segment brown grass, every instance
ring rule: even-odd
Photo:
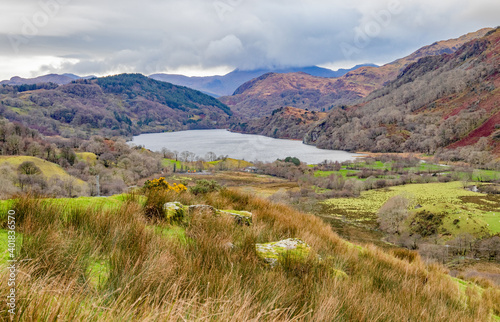
[[[211,320],[234,321],[258,320],[281,321],[325,320],[336,321],[488,321],[492,310],[498,310],[498,289],[490,287],[480,293],[471,288],[464,294],[460,293],[457,284],[448,277],[444,268],[437,265],[426,266],[417,255],[406,254],[399,259],[373,246],[358,249],[343,241],[319,218],[289,208],[231,190],[225,189],[204,196],[166,194],[164,200],[182,202],[186,204],[205,203],[220,209],[248,210],[254,214],[254,223],[251,227],[237,225],[228,217],[199,214],[188,218],[182,224],[189,242],[185,242],[156,233],[151,223],[145,219],[143,207],[131,198],[121,209],[107,211],[65,208],[44,203],[32,198],[21,198],[16,201],[15,210],[23,216],[18,229],[25,236],[19,259],[24,259],[19,268],[16,321],[119,321]],[[254,244],[291,237],[303,238],[323,260],[317,261],[313,255],[303,262],[293,262],[271,269],[256,256]],[[89,268],[97,257],[109,263],[109,271],[104,280],[97,285],[91,282]],[[348,278],[339,278],[331,274],[331,267],[348,273]],[[2,281],[0,296],[6,297],[7,287]],[[2,308],[0,319],[9,320],[9,314]],[[4,282],[8,273],[2,268],[0,278]],[[237,247],[226,247],[229,242]]]

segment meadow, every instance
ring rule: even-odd
[[[0,156],[0,165],[8,164],[17,169],[22,163],[27,161],[32,162],[40,169],[43,176],[49,179],[55,178],[59,178],[63,180],[68,179],[74,180],[79,185],[85,185],[85,182],[69,175],[63,168],[56,164],[36,157],[26,156]]]
[[[500,233],[500,197],[474,192],[464,189],[462,182],[455,181],[446,183],[434,183],[405,185],[366,191],[361,192],[361,196],[356,198],[343,198],[329,199],[323,203],[326,212],[333,216],[354,222],[369,223],[376,226],[377,211],[392,197],[400,195],[410,200],[410,212],[427,211],[446,215],[443,225],[453,236],[465,232],[480,236],[487,232],[491,234]]]
[[[227,158],[214,161],[182,161],[174,159],[164,158],[162,161],[162,166],[172,171],[175,169],[175,172],[193,172],[205,170],[228,170],[241,169],[253,166],[253,164],[247,161],[230,158]]]
[[[14,209],[17,214],[18,233],[23,236],[18,257],[20,261],[17,290],[17,312],[13,321],[43,321],[64,320],[71,321],[138,320],[152,321],[177,320],[221,320],[228,321],[261,320],[315,321],[320,320],[344,321],[405,320],[434,321],[489,321],[500,312],[500,290],[491,285],[454,280],[447,275],[447,270],[440,265],[424,263],[416,253],[407,251],[385,252],[374,246],[362,246],[349,243],[338,237],[327,224],[317,217],[231,189],[222,189],[214,192],[195,195],[188,191],[180,193],[169,191],[143,195],[136,193],[93,201],[83,198],[54,200],[25,197],[2,203],[0,207]],[[185,205],[206,204],[221,209],[253,212],[253,223],[249,226],[239,225],[231,218],[201,212],[188,214],[176,221],[169,221],[161,216],[153,218],[147,216],[148,209],[168,201],[178,201]],[[260,259],[254,244],[274,242],[287,238],[301,238],[312,248],[309,258],[298,260],[282,257],[277,267],[271,268]],[[11,319],[6,310],[2,308],[0,316],[3,320]],[[7,286],[2,282],[0,296],[6,296]],[[0,279],[7,279],[7,270],[0,269]],[[5,229],[5,217],[0,222]]]

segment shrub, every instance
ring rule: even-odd
[[[147,180],[144,185],[145,190],[161,190],[172,191],[180,193],[180,192],[187,191],[187,187],[185,185],[181,184],[173,183],[172,185],[167,182],[164,177],[159,177],[161,178],[151,180]]]
[[[40,168],[36,166],[34,162],[30,161],[25,161],[18,166],[18,171],[20,174],[29,175],[36,175],[41,174],[41,172]]]
[[[190,190],[194,195],[203,194],[205,194],[211,192],[220,191],[222,188],[222,186],[214,180],[200,180],[198,181],[197,181],[195,186],[191,187]]]
[[[408,212],[409,200],[402,196],[394,196],[387,201],[380,209],[378,212],[378,218],[377,220],[382,230],[390,234],[400,234],[403,227],[402,226],[403,223],[408,216]]]

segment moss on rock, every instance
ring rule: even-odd
[[[228,215],[234,217],[234,218],[238,224],[250,226],[252,222],[252,213],[247,211],[226,210],[222,210],[219,212],[223,215]]]
[[[273,267],[277,265],[280,258],[286,257],[301,261],[306,259],[309,255],[311,248],[309,245],[300,239],[294,238],[291,238],[279,241],[267,243],[255,244],[257,255]]]
[[[165,218],[171,222],[176,221],[180,221],[185,217],[186,213],[186,208],[179,202],[168,202],[163,205],[163,209],[165,214]]]

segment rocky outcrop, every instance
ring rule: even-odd
[[[296,238],[289,238],[281,241],[258,244],[255,245],[256,249],[257,255],[272,267],[276,266],[279,262],[279,259],[285,256],[289,256],[297,260],[304,260],[308,257],[311,250],[311,247],[306,243],[300,239]]]
[[[223,210],[219,212],[221,213],[219,214],[224,215],[232,216],[238,224],[243,225],[250,226],[252,222],[252,213],[245,211],[224,210]]]

